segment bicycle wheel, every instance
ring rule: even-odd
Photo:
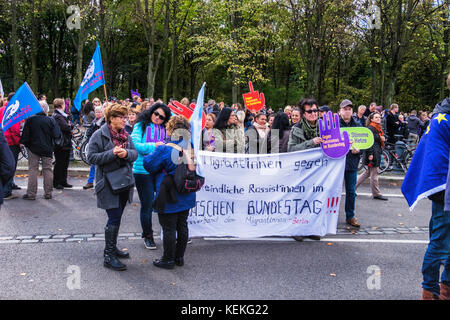
[[[409,168],[413,155],[413,153],[411,151],[407,150],[404,154],[404,159],[403,163],[407,171],[408,167]]]
[[[381,159],[379,169],[379,173],[382,173],[387,170],[391,167],[391,161],[389,152],[387,150],[383,150],[381,155]]]
[[[88,142],[90,141],[84,141],[81,146],[80,154],[81,158],[82,161],[88,165],[90,164],[87,159],[87,152]]]
[[[80,146],[78,141],[72,140],[72,147],[73,155],[73,159],[78,161],[81,160],[80,151]]]
[[[360,157],[360,160],[358,166],[358,172],[364,169],[367,169],[367,166],[364,165],[364,157]]]

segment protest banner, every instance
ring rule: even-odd
[[[196,206],[191,209],[188,220],[190,236],[238,237],[291,236],[336,234],[345,163],[345,158],[333,159],[326,157],[320,148],[316,148],[297,152],[261,155],[216,153],[200,151],[198,163],[205,178],[205,185],[196,195]]]
[[[181,103],[178,101],[172,101],[172,102],[168,104],[169,109],[171,110],[173,114],[185,116],[188,120],[190,120],[194,112],[195,107],[196,109],[196,104],[194,103],[189,104],[191,105],[186,106]],[[206,114],[203,110],[202,113],[202,129],[205,127],[206,123]]]
[[[350,144],[348,132],[344,131],[341,134],[339,122],[339,118],[338,114],[334,114],[334,118],[331,111],[323,115],[323,119],[318,119],[320,136],[322,139],[321,147],[323,151],[328,157],[336,159],[346,156],[346,155],[350,148]]]
[[[245,107],[251,111],[253,113],[255,113],[262,109],[265,105],[265,100],[264,93],[259,94],[259,92],[258,91],[254,91],[253,85],[251,81],[249,81],[250,92],[248,93],[243,94],[243,98]]]

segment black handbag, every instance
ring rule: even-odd
[[[119,194],[123,192],[127,191],[134,187],[135,183],[134,176],[129,174],[130,170],[129,166],[125,165],[115,170],[109,171],[104,173],[105,178],[109,184],[114,195],[115,194]]]
[[[203,186],[205,182],[205,178],[197,174],[195,170],[191,171],[188,167],[187,163],[184,161],[179,161],[179,162],[175,171],[174,178],[174,182],[178,193],[184,194],[199,191]],[[185,156],[182,148],[177,145],[172,143],[168,143],[167,145],[172,147],[179,151],[180,160]]]

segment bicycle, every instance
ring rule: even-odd
[[[379,173],[382,173],[388,170],[389,167],[391,162],[390,158],[391,156],[387,150],[383,149],[382,151],[380,164],[379,169]],[[360,160],[358,167],[358,171],[362,170],[363,169],[367,170],[368,169],[367,165],[364,164],[365,157],[361,155]]]
[[[405,145],[405,149],[402,155],[402,158],[398,155],[395,149],[396,144],[392,143],[386,142],[385,149],[382,150],[380,166],[379,167],[379,173],[393,170],[395,164],[405,172],[408,170],[410,163],[417,146],[417,143],[412,143],[401,135],[395,135],[396,141],[402,141]],[[358,171],[364,168],[367,169],[367,167],[364,163],[364,157],[361,157],[360,163],[358,167]],[[386,141],[388,138],[386,135]]]
[[[83,144],[86,140],[85,133],[81,132],[81,131],[78,125],[75,125],[72,131],[71,144],[72,144],[73,154],[75,160],[81,160],[86,163],[88,164],[86,161],[86,157],[87,156],[83,155],[82,148]]]

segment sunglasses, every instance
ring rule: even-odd
[[[160,115],[156,110],[153,114],[159,118],[160,120],[164,121],[166,118],[162,115]]]
[[[305,113],[312,114],[314,111],[314,113],[318,113],[319,110],[317,109],[313,109],[311,110],[305,110]]]

